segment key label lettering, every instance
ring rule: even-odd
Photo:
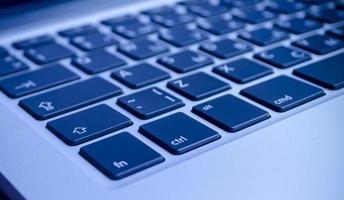
[[[36,87],[36,84],[31,80],[26,81],[28,82],[24,82],[14,88],[17,90],[22,89],[27,89],[31,87]]]
[[[213,106],[208,104],[208,105],[203,106],[202,109],[205,111],[209,110],[213,108]]]
[[[73,131],[74,135],[75,134],[81,135],[87,132],[87,127],[75,127]]]
[[[52,102],[41,102],[38,107],[47,111],[49,111],[55,109],[53,105],[52,106]]]
[[[126,161],[115,161],[114,163],[113,161],[113,165],[117,168],[120,169],[129,165],[128,164]]]
[[[171,144],[175,146],[176,146],[183,143],[188,141],[188,139],[182,136],[180,136],[180,137],[171,141]]]
[[[185,88],[189,86],[189,84],[187,83],[183,83],[183,81],[181,80],[177,80],[173,81],[173,84],[178,85],[179,88]]]
[[[294,98],[288,95],[285,95],[285,96],[281,98],[274,101],[274,104],[279,105],[286,103],[289,101],[292,101],[293,99]]]

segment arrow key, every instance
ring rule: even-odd
[[[77,145],[90,140],[118,130],[130,126],[133,122],[128,118],[110,107],[110,106],[103,104],[80,112],[75,113],[59,119],[52,121],[47,124],[47,128],[51,131],[68,145]],[[102,116],[100,120],[98,116]]]

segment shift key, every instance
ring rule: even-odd
[[[43,120],[68,112],[100,101],[121,94],[121,89],[109,82],[99,77],[95,77],[81,82],[41,94],[26,99],[20,100],[19,105],[31,115],[35,118],[39,120]]]
[[[265,106],[278,112],[284,112],[293,108],[294,108],[319,97],[325,95],[324,91],[319,88],[300,81],[283,75],[252,86],[241,91],[240,93],[245,96]]]

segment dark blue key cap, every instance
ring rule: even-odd
[[[173,154],[178,155],[182,154],[214,141],[221,137],[217,132],[197,121],[183,113],[176,113],[158,120],[142,125],[139,130],[141,133],[159,145],[166,150]]]
[[[118,17],[107,19],[108,20],[103,20],[102,23],[108,26],[110,26],[112,27],[126,24],[140,22],[141,20],[137,16],[129,15],[126,15]]]
[[[72,51],[61,45],[56,43],[50,43],[50,44],[42,46],[27,49],[25,52],[25,56],[27,57],[33,61],[38,64],[44,64],[52,62],[69,57],[75,55]]]
[[[2,47],[0,47],[0,57],[7,56],[8,55],[8,51]]]
[[[176,28],[162,31],[159,38],[178,47],[182,47],[196,43],[204,40],[208,38],[207,37],[199,31],[195,29],[184,27],[178,27]]]
[[[202,3],[204,4],[192,5],[188,6],[188,10],[193,13],[198,15],[202,17],[209,17],[223,13],[228,11],[230,10],[226,7],[221,5],[213,5],[209,3]]]
[[[344,43],[343,40],[326,35],[314,35],[298,41],[293,42],[292,44],[296,46],[304,49],[316,54],[320,54],[320,55],[328,53],[339,49],[344,47]]]
[[[307,12],[307,16],[313,18],[322,22],[329,23],[335,23],[340,21],[344,19],[344,10],[337,10],[333,8],[314,7],[313,7]]]
[[[249,7],[259,3],[260,2],[262,1],[260,0],[221,0],[221,4],[222,4],[229,7],[239,7],[237,8],[244,7]]]
[[[168,82],[167,86],[171,89],[192,100],[200,100],[219,93],[229,89],[231,88],[230,85],[205,73],[204,72],[201,72],[194,74],[178,79]]]
[[[275,25],[277,27],[284,30],[291,32],[295,34],[301,34],[320,28],[322,25],[320,23],[314,20],[307,18],[292,18],[294,19],[286,20],[281,20],[276,22]]]
[[[164,45],[163,44],[156,41],[152,41],[148,39],[136,39],[138,40],[127,41],[129,42],[119,45],[118,50],[120,52],[133,59],[138,60],[144,59],[147,58],[161,54],[166,52],[170,50]]]
[[[255,44],[260,46],[264,46],[268,45],[284,40],[288,38],[288,35],[285,33],[281,31],[274,29],[262,28],[261,28],[248,32],[244,32],[240,33],[239,37]]]
[[[121,89],[105,80],[99,77],[95,77],[81,82],[51,91],[28,98],[20,101],[19,105],[35,118],[39,120],[43,120],[86,106],[117,95],[121,93]]]
[[[153,24],[149,23],[146,23],[138,21],[138,22],[129,23],[125,24],[117,25],[118,26],[113,26],[112,30],[123,37],[130,39],[137,38],[137,37],[147,35],[153,33],[157,31],[157,27]]]
[[[156,87],[147,89],[122,97],[118,98],[117,104],[124,108],[136,116],[142,119],[148,119],[167,112],[178,108],[184,106],[184,103],[180,100]]]
[[[344,70],[343,66],[344,60],[344,52],[333,57],[328,58],[319,62],[315,63],[309,65],[295,70],[294,73],[296,75],[321,86],[325,87],[329,89],[336,90],[341,88],[344,87]]]
[[[243,58],[238,60],[221,65],[214,68],[213,71],[214,72],[226,78],[236,82],[239,83],[246,83],[257,79],[270,74],[273,72],[272,69],[269,68],[257,63],[247,59]]]
[[[278,112],[284,112],[291,109],[324,95],[325,95],[323,90],[300,81],[291,78],[286,76],[280,76],[242,90],[240,93],[245,96],[265,106]]]
[[[76,36],[71,38],[71,43],[75,46],[83,50],[88,51],[103,47],[111,45],[118,43],[117,42],[112,36],[97,32],[94,32],[94,33],[83,35]]]
[[[301,51],[282,46],[276,48],[265,51],[259,53],[254,55],[254,57],[262,61],[270,64],[275,66],[279,68],[287,68],[306,61],[310,60],[311,58],[309,55]]]
[[[81,148],[79,153],[83,157],[108,177],[111,179],[118,180],[153,166],[164,161],[163,157],[155,151],[143,143],[127,132],[123,132],[97,142],[86,146]]]
[[[51,131],[68,145],[77,145],[99,137],[109,133],[114,132],[121,129],[133,125],[130,119],[115,110],[107,105],[103,104],[98,106],[97,106],[75,113],[47,123],[47,128]]]
[[[199,26],[200,28],[213,34],[220,35],[228,33],[244,28],[244,23],[238,20],[232,18],[230,14],[225,14],[223,15],[214,17],[206,19],[202,19],[198,21]]]
[[[3,55],[5,56],[0,56],[0,77],[3,76],[17,72],[27,69],[28,69],[28,66],[13,56],[9,55]]]
[[[170,76],[168,73],[155,67],[150,64],[146,63],[142,63],[134,66],[115,71],[111,74],[112,77],[126,85],[131,88],[140,88],[160,81],[169,78]]]
[[[53,64],[53,65],[36,70],[32,71],[22,74],[0,81],[0,88],[9,96],[13,98],[19,97],[49,88],[58,85],[75,80],[79,78],[77,75],[59,64]]]
[[[126,64],[126,62],[119,58],[109,53],[104,50],[96,50],[90,52],[86,54],[72,59],[72,64],[89,74],[93,74],[101,72],[121,66]]]
[[[327,31],[328,34],[338,37],[342,39],[344,39],[344,26],[343,26]]]
[[[178,52],[178,53],[163,57],[157,60],[157,62],[179,73],[183,73],[199,68],[209,65],[213,63],[213,60],[209,58],[209,57],[202,54],[200,54],[190,50],[184,50],[186,51]]]
[[[98,30],[95,26],[91,25],[83,25],[78,27],[66,29],[58,32],[61,36],[70,38],[73,37],[83,35],[94,33],[99,31]]]
[[[248,45],[242,42],[238,41],[234,41],[230,39],[224,39],[214,42],[209,42],[202,45],[201,45],[200,49],[210,54],[219,58],[225,59],[229,58],[248,52],[252,50],[252,48]]]
[[[268,4],[267,9],[272,11],[285,14],[289,14],[303,10],[307,8],[307,5],[301,2],[297,2],[294,0],[280,0],[278,1],[270,1]]]
[[[235,132],[243,129],[267,119],[270,117],[269,113],[257,107],[250,104],[245,101],[231,95],[225,95],[220,97],[201,104],[193,107],[192,111],[196,114],[210,122],[229,132]]]
[[[47,35],[42,35],[44,36],[40,36],[24,40],[16,42],[13,43],[13,46],[18,49],[27,49],[40,46],[46,45],[54,42],[54,39],[51,37]]]
[[[277,17],[277,15],[272,12],[267,11],[263,10],[260,10],[252,8],[247,8],[249,9],[235,10],[233,13],[233,15],[240,19],[250,23],[253,24],[261,23],[264,22],[271,20]]]
[[[182,9],[173,9],[169,7],[162,7],[164,8],[160,8],[154,9],[149,12],[146,11],[145,14],[147,14],[151,16],[152,21],[153,21],[158,24],[168,28],[174,27],[188,23],[192,22],[196,19],[195,18],[194,16],[187,13],[186,10]]]

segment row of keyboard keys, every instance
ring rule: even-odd
[[[44,68],[22,74],[0,81],[0,88],[9,96],[13,98],[19,97],[39,91],[61,84],[75,80],[79,78],[77,75],[66,68],[58,64],[53,64],[53,65],[45,67]]]
[[[50,122],[47,124],[47,128],[51,131],[68,145],[77,145],[112,132],[116,131],[129,126],[132,124],[131,120],[122,114],[113,109],[107,105],[103,104],[67,116]]]
[[[122,92],[120,88],[99,77],[96,77],[83,81],[61,88],[53,90],[48,92],[24,99],[19,102],[19,105],[35,118],[39,120],[44,120],[76,109],[85,106],[89,105],[120,94]]]

